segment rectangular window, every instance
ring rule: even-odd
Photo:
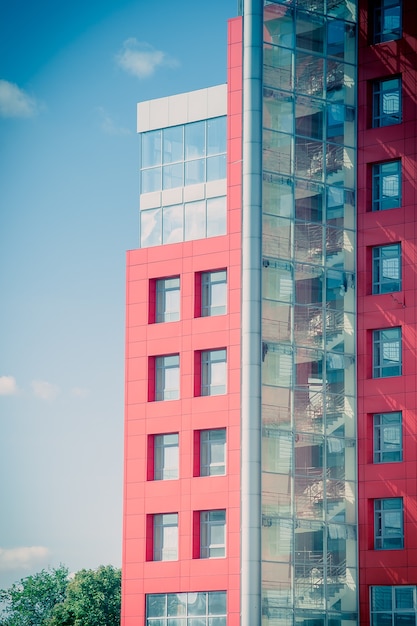
[[[400,39],[402,35],[402,0],[376,0],[374,7],[374,25],[373,42],[378,43]]]
[[[401,334],[401,328],[390,328],[373,331],[373,378],[381,378],[393,376],[398,376],[402,374]]]
[[[373,419],[374,445],[374,463],[398,462],[402,460],[402,416],[401,412],[393,412],[391,413],[374,414]]]
[[[372,251],[373,262],[372,269],[372,294],[383,294],[393,292],[401,291],[401,244],[390,245],[374,247]]]
[[[224,475],[226,468],[226,429],[217,429],[213,430],[205,430],[200,432],[200,476],[207,476]]]
[[[158,323],[162,322],[177,321],[180,317],[180,277],[174,277],[172,278],[160,279],[156,281],[156,310],[155,321]]]
[[[374,547],[376,550],[397,549],[402,549],[404,545],[403,520],[403,498],[388,498],[386,499],[378,499],[374,500]]]
[[[177,560],[178,556],[178,513],[172,513],[170,514],[158,514],[153,516],[153,529],[154,533],[153,538],[153,561],[166,561]]]
[[[201,307],[201,316],[211,316],[222,315],[226,313],[227,299],[227,274],[226,269],[222,271],[210,272],[204,272],[201,276],[201,296],[202,300]]]
[[[200,558],[209,558],[224,557],[225,553],[226,510],[215,510],[213,511],[202,511],[200,514]]]
[[[178,433],[171,433],[173,434],[154,435],[154,480],[171,480],[179,478],[179,438]]]
[[[226,393],[227,369],[226,352],[225,348],[219,350],[203,351],[201,354],[201,396],[221,395]]]
[[[402,118],[401,111],[402,107],[401,102],[401,89],[402,83],[401,78],[397,77],[382,80],[374,81],[373,86],[373,128],[402,123]]]
[[[414,586],[375,586],[371,588],[371,626],[415,626],[417,614],[417,588]]]
[[[401,160],[396,160],[383,163],[374,164],[372,168],[372,211],[380,211],[401,207]]]
[[[160,626],[173,625],[184,626],[186,623],[190,626],[226,626],[226,592],[222,591],[213,591],[209,592],[178,593],[162,594],[148,594],[146,597],[146,626]]]
[[[173,354],[175,355],[160,356],[155,358],[155,373],[156,377],[155,386],[155,400],[159,401],[164,400],[171,400],[179,398],[179,386],[180,382],[179,369],[179,354]]]

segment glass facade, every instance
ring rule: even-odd
[[[214,118],[141,133],[141,179],[140,194],[165,193],[195,185],[208,185],[226,179],[226,115]],[[175,195],[162,197],[162,202],[157,206],[143,207],[140,213],[141,247],[146,247],[222,235],[226,233],[226,199],[224,195],[204,193],[191,201],[186,201],[182,194],[180,199]]]
[[[357,619],[356,470],[355,385],[355,286],[355,116],[356,32],[354,3],[317,1],[279,2],[264,1],[263,139],[262,412],[262,625],[284,626],[307,623],[316,626],[356,625]]]

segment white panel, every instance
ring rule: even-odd
[[[204,199],[205,187],[204,182],[199,184],[191,185],[184,187],[184,202],[194,201],[195,200]]]
[[[187,113],[187,104],[188,94],[184,93],[178,95],[169,97],[169,113],[168,126],[173,126],[177,125],[182,124],[187,120],[185,120]]]
[[[162,191],[162,205],[165,206],[182,203],[183,201],[183,187],[172,189]]]
[[[227,187],[226,179],[220,179],[222,180],[211,181],[206,183],[206,198],[215,197],[226,195]]]
[[[140,195],[140,209],[146,209],[160,207],[161,205],[161,192],[157,191],[156,192],[152,192]]]
[[[141,132],[149,130],[150,126],[149,118],[150,102],[152,101],[146,101],[138,103],[137,108],[137,132]]]
[[[188,93],[188,121],[195,121],[207,118],[207,89],[203,89]]]
[[[220,85],[208,89],[207,100],[207,118],[220,116],[222,115],[226,115],[227,111],[227,86],[226,84]]]
[[[162,128],[167,126],[169,106],[169,98],[162,98],[152,101],[150,104],[150,113],[149,117],[152,128]]]

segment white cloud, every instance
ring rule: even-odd
[[[127,72],[139,78],[145,78],[151,76],[158,67],[169,67],[174,68],[179,66],[179,62],[162,51],[154,49],[151,45],[144,42],[140,42],[135,38],[129,38],[123,44],[121,51],[116,55],[116,59],[119,66]]]
[[[76,397],[81,398],[87,397],[89,394],[89,390],[85,388],[79,387],[73,387],[71,390],[71,394]]]
[[[124,127],[117,125],[103,107],[98,107],[97,110],[99,114],[100,120],[100,127],[102,131],[106,134],[113,135],[130,135],[131,131]]]
[[[13,83],[0,79],[0,116],[8,118],[21,117],[31,117],[37,114],[39,110],[39,104],[36,100],[23,90]]]
[[[44,562],[49,557],[49,549],[43,546],[32,546],[30,547],[20,547],[7,549],[0,547],[0,571],[4,571],[18,569],[29,569],[34,565]]]
[[[45,400],[52,400],[56,398],[60,391],[58,387],[46,381],[38,380],[34,380],[31,384],[32,389],[35,395],[39,398]]]
[[[18,393],[18,389],[16,381],[13,376],[0,376],[0,395],[14,395]]]

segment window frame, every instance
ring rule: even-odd
[[[373,354],[372,373],[372,378],[384,378],[402,375],[402,327],[393,327],[374,330],[372,337],[372,350]],[[386,352],[398,350],[398,359],[393,358],[389,359],[383,356]],[[383,338],[383,334],[391,333],[396,330],[399,335],[395,338],[391,339],[388,337]],[[384,365],[384,359],[388,363]],[[396,348],[393,344],[397,344]]]
[[[155,481],[166,480],[174,480],[179,478],[179,433],[165,433],[154,435],[153,439],[154,449],[154,463],[153,478]],[[168,452],[176,449],[175,462],[171,464],[170,454]],[[176,438],[176,440],[171,441],[167,438]]]
[[[201,352],[201,375],[200,396],[210,396],[223,395],[227,393],[227,352],[226,348],[215,348],[217,349],[206,350]],[[219,373],[223,375],[223,382],[219,384],[214,384],[213,381],[216,377],[213,371],[215,364],[219,364],[224,363],[224,371]],[[225,358],[214,358],[217,354]]]
[[[401,207],[402,201],[402,163],[400,158],[399,159],[372,164],[372,211],[382,211]],[[387,190],[389,177],[395,180],[396,176],[398,180],[398,193],[388,195]],[[384,168],[387,169],[395,165],[397,170],[393,172],[384,173]]]
[[[402,497],[396,498],[380,498],[374,500],[374,550],[395,550],[404,549],[404,506]],[[398,530],[396,530],[396,521],[391,521],[391,526],[387,519],[395,513],[398,513]],[[395,507],[390,505],[397,503],[401,506]],[[390,528],[395,530],[389,530]]]
[[[227,269],[215,270],[203,272],[201,274],[201,317],[209,317],[221,315],[225,315],[227,312],[227,298],[228,294],[227,285]],[[224,301],[219,305],[214,305],[213,303],[216,287],[220,285],[224,285],[224,293],[221,294]]]
[[[222,476],[226,474],[226,453],[227,437],[226,428],[221,428],[217,429],[209,429],[200,431],[200,462],[199,475],[203,477],[214,476]],[[222,445],[222,461],[212,461],[213,453],[213,448]],[[221,433],[223,437],[216,437],[216,435],[220,435]]]
[[[378,464],[392,462],[402,462],[403,458],[402,416],[402,411],[390,412],[373,414],[373,440],[374,444],[373,457],[373,463]],[[397,435],[391,436],[391,439],[398,438],[398,444],[389,442],[385,432],[391,428],[399,431]],[[391,458],[396,455],[399,458]],[[394,448],[389,446],[397,446]]]
[[[391,41],[397,40],[402,38],[402,0],[375,0],[373,10],[373,24],[372,43],[376,44]],[[399,9],[399,24],[398,28],[389,30],[384,27],[385,18],[389,17],[386,12],[398,7]]]
[[[415,624],[417,621],[417,587],[414,585],[404,585],[388,586],[376,585],[370,587],[370,622],[371,626],[377,626],[380,622],[379,617],[380,615],[386,624],[388,620],[392,624],[397,624],[399,620],[395,617],[413,615]],[[398,592],[411,591],[409,606],[404,606],[404,599],[401,603]],[[376,597],[378,593],[379,597]]]
[[[226,555],[226,509],[215,509],[217,510],[200,511],[200,559],[224,558]],[[218,543],[213,543],[212,536],[218,528],[223,528],[223,541]]]
[[[380,128],[392,125],[401,124],[402,120],[402,80],[401,76],[391,76],[372,81],[372,128]],[[390,98],[398,94],[398,108],[397,112],[384,112],[384,108],[390,102],[385,99]],[[383,84],[398,81],[398,86],[390,89],[384,90]]]
[[[155,401],[163,401],[180,399],[180,362],[179,353],[175,354],[165,355],[161,355],[154,357],[155,361]],[[166,386],[167,373],[172,370],[177,370],[177,383],[176,387],[168,388]],[[167,364],[166,359],[172,359],[173,357],[177,357],[177,363]]]
[[[162,323],[176,321],[180,320],[180,276],[173,276],[171,277],[155,279],[155,323]],[[177,307],[169,309],[169,296],[173,294],[177,294],[176,303]]]
[[[174,561],[178,560],[178,513],[153,514],[153,561]],[[169,531],[171,529],[176,529],[176,532],[172,533],[171,538]]]
[[[227,595],[226,591],[221,590],[219,591],[210,591],[170,593],[156,593],[146,595],[146,625],[151,626],[155,624],[158,626],[162,623],[166,624],[170,617],[180,617],[179,624],[189,623],[187,618],[194,618],[206,626],[214,623],[218,626],[226,626],[227,616]]]
[[[402,254],[401,243],[396,243],[372,247],[372,295],[380,295],[388,293],[398,292],[402,290]],[[390,278],[389,273],[393,274],[397,273],[397,278]],[[397,263],[392,263],[393,260]],[[390,254],[395,252],[397,254]]]

